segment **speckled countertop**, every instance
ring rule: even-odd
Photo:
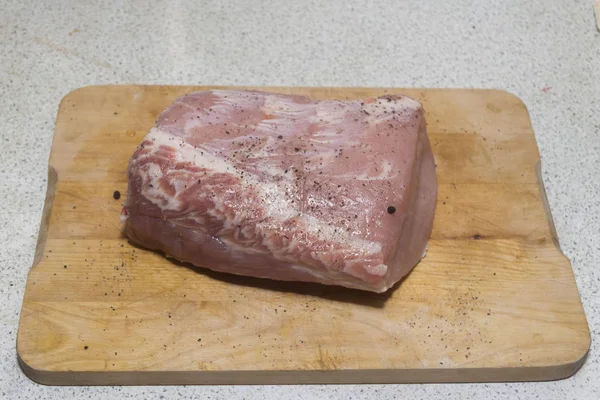
[[[281,2],[267,1],[169,1],[129,2],[113,0],[97,2],[23,1],[0,0],[0,303],[0,359],[0,398],[41,399],[86,398],[212,398],[279,399],[372,398],[383,399],[431,397],[450,399],[478,398],[569,399],[600,398],[600,355],[595,344],[599,340],[600,300],[598,296],[600,245],[600,36],[595,27],[592,0],[514,0],[501,2],[424,0],[419,2],[376,1],[364,2],[340,1]],[[594,340],[586,365],[572,378],[556,382],[500,384],[419,385],[122,387],[44,387],[29,381],[18,368],[15,353],[16,331],[26,276],[32,262],[45,192],[48,158],[58,104],[65,94],[81,85],[120,83],[429,87],[477,87],[506,89],[522,98],[529,108],[543,162],[543,175],[562,248],[572,262]]]

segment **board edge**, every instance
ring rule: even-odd
[[[585,362],[591,345],[589,326],[582,306],[582,311],[586,324],[588,338],[584,353],[577,356],[575,361],[563,364],[537,367],[509,368],[508,374],[506,368],[482,368],[383,370],[342,370],[238,371],[144,371],[140,372],[122,371],[55,371],[36,368],[33,363],[25,361],[19,340],[23,317],[22,312],[17,335],[17,357],[19,365],[27,377],[37,383],[47,385],[136,385],[219,384],[286,384],[385,383],[419,383],[480,382],[545,381],[569,378],[578,371]],[[49,163],[48,170],[48,184],[36,246],[32,270],[40,263],[46,243],[50,217],[58,178],[56,169]],[[572,265],[561,249],[542,178],[541,161],[537,161],[536,171],[543,204],[553,241],[559,251],[565,258],[572,272]],[[479,88],[472,89],[462,88],[457,89],[447,88],[384,88],[362,87],[329,87],[333,90],[365,89],[382,90],[422,89],[433,90],[489,91],[498,92],[515,99],[525,110],[530,121],[526,105],[518,96],[504,90]],[[59,106],[59,114],[65,101],[85,90],[102,88],[107,89],[118,87],[160,87],[165,85],[126,85],[90,85],[77,88],[67,93],[62,99]],[[250,88],[267,90],[278,88],[290,88],[283,86],[173,85],[180,87],[194,87],[201,91],[213,88]],[[321,87],[298,87],[298,89],[317,89]],[[307,376],[298,380],[298,374],[303,374]],[[499,374],[494,378],[489,375]],[[180,378],[179,373],[186,377]],[[74,376],[76,383],[72,383]],[[95,381],[102,380],[102,384]],[[25,292],[23,300],[27,297]]]
[[[50,217],[54,201],[58,177],[56,169],[50,164],[48,168],[47,189],[42,212],[39,231],[34,254],[34,259],[32,265],[32,269],[36,267],[40,263],[47,240],[48,236],[48,230],[50,221]]]
[[[422,383],[483,383],[506,382],[536,382],[562,380],[573,376],[581,367],[587,357],[588,351],[582,357],[574,362],[556,366],[527,367],[517,368],[481,368],[437,369],[379,370],[375,369],[365,370],[294,370],[284,371],[280,370],[212,371],[62,371],[53,371],[37,369],[18,356],[18,364],[25,375],[35,383],[48,386],[109,386],[164,385],[251,385],[344,384],[399,384]]]

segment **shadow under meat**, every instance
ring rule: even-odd
[[[333,301],[355,304],[377,308],[383,308],[385,304],[402,283],[405,278],[383,293],[377,293],[337,286],[326,285],[310,282],[288,281],[281,281],[269,279],[238,275],[222,272],[214,271],[204,267],[199,267],[187,262],[182,262],[172,258],[165,256],[163,252],[145,248],[129,240],[128,243],[135,248],[145,251],[152,251],[159,254],[168,262],[173,265],[166,268],[177,267],[186,268],[215,280],[232,284],[283,293],[290,293],[321,298]],[[121,237],[126,238],[124,230]]]
[[[192,264],[165,257],[167,261],[174,265],[192,270],[196,273],[202,274],[212,279],[232,284],[283,293],[290,293],[301,295],[321,298],[333,301],[355,304],[377,308],[383,308],[388,299],[391,297],[403,280],[395,285],[384,293],[377,293],[337,286],[326,285],[310,282],[288,281],[281,281],[264,278],[238,275],[222,272],[214,271],[204,267],[198,267]]]

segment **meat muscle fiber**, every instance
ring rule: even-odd
[[[314,101],[306,97],[253,91],[218,90],[192,93],[179,98],[163,112],[130,159],[128,170],[128,193],[121,217],[130,240],[149,249],[158,250],[173,258],[217,271],[287,281],[309,281],[383,293],[406,275],[424,255],[432,227],[437,190],[433,156],[427,135],[423,109],[417,101],[406,96],[391,95],[354,101]]]

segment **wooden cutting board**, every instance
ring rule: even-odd
[[[119,215],[124,197],[114,200],[113,191],[127,192],[126,167],[130,156],[162,110],[181,94],[210,87],[136,86],[99,86],[82,88],[68,94],[60,105],[50,158],[48,191],[34,264],[27,281],[17,341],[18,358],[25,373],[38,383],[66,385],[97,384],[211,384],[513,381],[558,379],[570,376],[582,365],[590,345],[590,335],[569,260],[561,253],[539,176],[539,155],[526,107],[518,98],[503,91],[487,90],[303,88],[262,88],[272,91],[307,95],[316,99],[351,99],[397,92],[412,96],[424,103],[437,166],[439,197],[428,255],[401,284],[383,295],[313,284],[285,283],[215,273],[172,262],[161,255],[132,246],[123,235]]]

